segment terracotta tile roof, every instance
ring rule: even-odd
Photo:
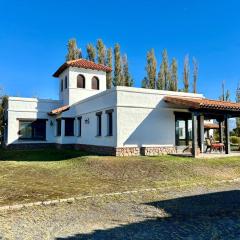
[[[75,67],[89,69],[97,70],[99,71],[110,72],[113,70],[109,67],[101,64],[94,63],[96,62],[89,61],[85,59],[79,59],[75,60],[69,61],[66,62],[58,68],[58,69],[53,75],[54,77],[58,77],[66,68],[71,67]]]
[[[223,101],[214,100],[202,98],[197,98],[181,97],[167,96],[165,97],[164,98],[165,102],[179,105],[184,106],[188,108],[197,109],[205,109],[222,110],[235,111],[239,111],[240,113],[240,103],[227,102]]]
[[[204,123],[204,128],[207,129],[219,129],[219,124],[211,123]]]
[[[55,109],[48,113],[50,115],[57,115],[61,113],[70,109],[70,106],[68,105],[64,105],[66,106],[63,106],[59,108]]]

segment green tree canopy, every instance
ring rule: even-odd
[[[68,51],[66,57],[66,61],[75,60],[81,58],[82,58],[82,54],[81,49],[78,48],[77,45],[76,39],[70,39],[68,42],[67,47]]]
[[[170,79],[169,90],[172,91],[177,91],[178,89],[178,66],[177,61],[174,57],[172,60],[171,67]]]
[[[106,65],[110,67],[111,69],[112,67],[112,50],[113,49],[109,48],[107,50]],[[106,75],[106,81],[107,87],[109,90],[112,86],[112,82],[113,80],[112,77],[112,72],[108,72]]]
[[[117,43],[116,45],[115,43],[114,50],[114,72],[113,85],[116,86],[121,86],[122,84],[122,73],[121,75],[122,70],[121,59],[120,49],[120,45]]]
[[[186,55],[184,61],[184,67],[183,76],[184,90],[183,88],[184,92],[189,92],[189,74],[190,70],[189,63],[189,57],[190,56]]]
[[[193,93],[197,93],[197,88],[198,72],[199,66],[197,61],[195,57],[193,57]]]
[[[99,64],[105,64],[105,47],[103,42],[102,39],[98,39],[97,42],[97,48],[96,46],[97,50],[97,59]]]
[[[129,69],[127,56],[125,53],[122,58],[123,67],[122,72],[122,78],[123,78],[122,82],[124,86],[131,86],[129,87],[133,86],[133,80],[129,72]]]
[[[90,43],[90,44],[87,45],[87,58],[90,62],[91,61],[95,62],[96,53],[94,45]]]
[[[151,50],[147,52],[147,64],[145,70],[146,68],[147,75],[144,79],[142,84],[147,88],[155,89],[156,87],[156,66],[157,64],[155,56],[154,49],[151,49]]]

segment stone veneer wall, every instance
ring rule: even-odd
[[[115,153],[116,156],[139,156],[140,154],[140,148],[138,147],[119,147],[121,148],[116,148]]]
[[[173,147],[167,147],[161,146],[163,147],[158,146],[155,146],[151,147],[142,147],[141,150],[141,155],[147,156],[151,156],[164,155],[169,154],[176,153],[176,148],[172,146]]]

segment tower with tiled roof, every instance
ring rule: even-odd
[[[59,96],[60,100],[62,100],[64,104],[70,105],[94,95],[106,90],[106,73],[111,71],[111,68],[104,65],[99,64],[83,59],[79,59],[75,60],[69,61],[59,67],[57,71],[52,75],[59,79]]]

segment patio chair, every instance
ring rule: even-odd
[[[225,145],[222,143],[216,143],[213,138],[206,138],[206,147],[207,145],[205,153],[209,152],[208,151],[208,149],[210,153],[213,151],[218,151],[223,152],[225,149]]]

